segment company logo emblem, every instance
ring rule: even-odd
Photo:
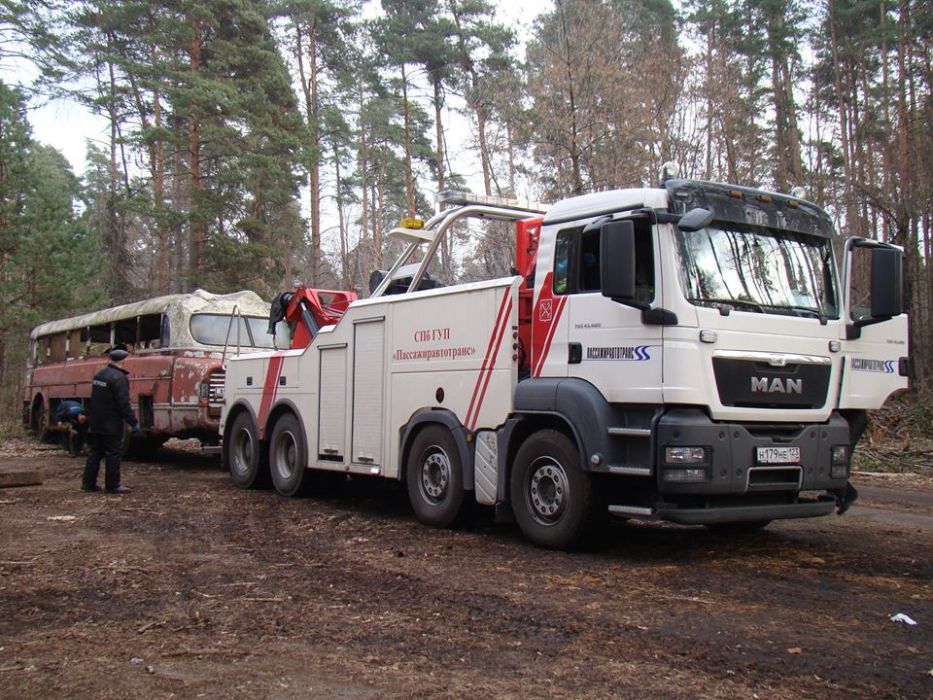
[[[752,376],[751,379],[751,393],[796,394],[802,394],[802,379],[790,379],[759,377]]]
[[[649,361],[653,359],[650,354],[650,349],[657,346],[643,345],[639,346],[587,347],[586,360],[607,361],[639,361],[637,362]]]
[[[552,299],[544,299],[540,301],[539,308],[539,321],[549,322],[552,318]]]
[[[895,373],[895,361],[891,360],[882,360],[859,358],[852,358],[852,369],[858,371],[863,371],[885,373]]]

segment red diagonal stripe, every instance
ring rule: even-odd
[[[505,332],[512,307],[512,301],[509,299],[504,319],[504,321],[499,328],[497,338],[490,365],[485,371],[482,387],[473,417],[469,429],[474,430],[478,421],[478,417],[483,403],[488,386]]]
[[[560,319],[561,314],[566,301],[566,297],[558,297],[554,299],[554,304],[551,321],[547,331],[546,337],[539,356],[533,376],[538,377],[543,369],[543,366],[547,357],[552,340]]]
[[[264,383],[258,418],[260,434],[263,435],[265,430],[265,423],[277,392],[279,378],[284,359],[283,355],[279,354],[275,354],[270,358]]]
[[[511,286],[506,289],[499,307],[494,325],[492,330],[484,359],[479,372],[477,376],[468,410],[464,421],[464,425],[469,425],[470,423],[483,375],[483,371],[488,365],[499,326],[502,321],[503,316],[503,312],[506,306],[506,301],[510,299]]]

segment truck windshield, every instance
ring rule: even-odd
[[[224,346],[225,342],[232,347],[238,345],[269,349],[273,348],[273,337],[267,333],[268,319],[257,317],[241,317],[231,325],[229,315],[215,314],[196,314],[191,317],[190,327],[192,336],[197,342],[206,345]],[[290,341],[286,324],[280,322],[276,328],[275,344],[279,349],[288,348]]]
[[[731,224],[717,224],[694,232],[677,234],[686,295],[689,301],[697,305],[719,307],[729,306],[741,311],[820,317],[835,317],[837,313],[833,280],[832,250],[829,240],[820,237]]]

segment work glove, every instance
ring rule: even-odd
[[[141,427],[137,424],[131,428],[131,433],[134,435],[140,435],[142,432]]]

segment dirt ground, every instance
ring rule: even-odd
[[[214,460],[182,449],[161,451],[158,461],[124,464],[124,483],[135,490],[126,497],[79,492],[81,462],[50,446],[15,440],[0,447],[0,467],[42,465],[43,485],[0,490],[0,698],[461,698],[933,698],[933,483],[907,475],[856,479],[863,497],[846,516],[774,524],[754,536],[736,537],[669,525],[614,523],[589,551],[570,554],[539,550],[523,539],[514,525],[495,524],[487,513],[465,531],[431,530],[414,521],[403,493],[386,485],[351,483],[326,496],[284,499],[269,491],[239,491]],[[891,621],[895,613],[907,614],[917,626]]]

